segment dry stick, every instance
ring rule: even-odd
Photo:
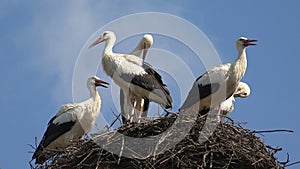
[[[210,152],[206,152],[203,156],[203,160],[202,158],[203,162],[203,167],[206,168],[206,158],[209,153]]]
[[[292,130],[278,129],[280,130],[264,130],[257,131],[255,130],[251,132],[253,133],[264,133],[277,132],[295,132]]]
[[[298,162],[294,162],[290,164],[286,165],[284,165],[284,167],[288,167],[293,165],[300,164],[300,161],[296,161]]]
[[[119,120],[121,122],[119,118],[120,118],[121,114],[120,112],[118,115],[112,110],[111,110],[113,114],[116,118],[109,127],[109,129],[113,126],[116,121]]]
[[[109,127],[109,129],[115,124],[118,119],[119,121],[119,118],[121,114],[120,114],[116,116],[116,118]],[[114,114],[115,116],[115,113]]]
[[[285,162],[281,162],[279,163],[284,165],[285,166],[288,162],[289,164],[290,158],[289,160],[290,157],[288,152],[287,155],[287,160]]]
[[[93,149],[82,161],[81,160],[79,164],[76,165],[79,166],[91,155],[94,151]]]
[[[32,144],[26,144],[29,146],[34,150],[36,150],[36,146],[35,148]],[[35,153],[32,151],[28,151],[28,153]]]
[[[124,139],[124,135],[122,138],[122,144],[121,149],[119,155],[118,161],[117,163],[119,166],[121,159],[121,158],[124,148],[124,141],[125,143]]]
[[[269,146],[271,145],[266,145],[267,148],[275,151],[275,152],[280,151],[283,149],[281,148],[276,148]]]
[[[264,159],[262,158],[260,158],[260,159],[252,163],[251,165],[254,165],[258,163]]]
[[[211,156],[209,157],[211,158],[210,161],[210,166],[208,167],[212,168],[213,166],[213,162],[212,164],[213,160],[213,152],[210,152]]]
[[[154,150],[153,159],[154,160],[156,160],[156,153],[158,149],[159,144],[160,144],[165,140],[168,135],[169,137],[169,132],[166,133],[164,132],[159,140],[158,140]]]

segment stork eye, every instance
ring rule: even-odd
[[[107,34],[108,33],[103,33],[103,36],[106,36]]]

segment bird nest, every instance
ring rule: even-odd
[[[211,168],[215,169],[219,168],[244,169],[255,169],[284,168],[282,164],[276,159],[275,154],[279,149],[273,148],[265,144],[253,131],[243,128],[240,124],[234,123],[231,119],[218,123],[212,135],[205,141],[199,141],[207,116],[201,116],[195,117],[196,122],[191,123],[190,116],[183,117],[178,127],[172,128],[172,132],[167,130],[176,123],[178,115],[173,115],[168,117],[163,117],[152,121],[136,124],[131,124],[123,125],[113,131],[109,131],[94,135],[90,138],[74,142],[70,146],[63,150],[46,151],[50,158],[45,164],[35,166],[31,164],[31,168],[118,168],[122,169],[143,168],[162,168],[166,169],[185,168]],[[181,132],[180,129],[191,127],[189,124],[193,126],[181,141],[176,140],[177,136],[171,137]],[[148,139],[131,139],[130,144],[126,144],[126,138],[151,138],[155,136],[159,139],[154,146],[149,144]],[[144,154],[139,152],[138,149],[145,149]],[[158,144],[162,147],[166,148],[157,149]],[[167,146],[174,144],[174,146]]]

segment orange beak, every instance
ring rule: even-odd
[[[255,45],[257,44],[254,43],[250,43],[253,42],[257,42],[257,40],[253,40],[249,39],[244,41],[244,46]]]
[[[101,37],[91,44],[88,48],[91,48],[104,41],[105,40],[101,35]]]
[[[105,85],[109,85],[109,83],[99,79],[100,80],[95,80],[95,86],[100,86],[106,88],[107,88],[109,87]]]

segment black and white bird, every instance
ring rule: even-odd
[[[105,46],[102,57],[102,65],[106,74],[110,76],[114,81],[123,91],[126,97],[124,105],[134,103],[135,98],[143,98],[155,102],[159,104],[165,109],[172,108],[172,99],[169,91],[166,86],[163,82],[161,77],[150,65],[144,64],[142,59],[137,56],[128,54],[124,54],[114,53],[112,50],[116,40],[115,34],[110,31],[105,31],[96,41],[89,46],[90,48],[100,43],[105,41]]]
[[[120,89],[120,103],[122,118],[122,122],[125,123],[129,121],[130,122],[140,122],[142,118],[147,117],[150,102],[149,99],[145,98],[138,98],[136,97],[133,103],[128,105],[124,105],[126,97],[128,96],[124,96],[124,93],[122,89]],[[139,60],[142,56],[143,64],[149,66],[145,62],[145,58],[147,54],[148,50],[152,45],[153,43],[153,39],[152,35],[148,34],[145,34],[138,44],[136,48],[130,53],[130,55],[137,56],[136,59]]]
[[[238,57],[236,61],[231,63],[223,64],[217,66],[209,70],[205,73],[196,79],[187,97],[179,111],[183,111],[187,109],[192,109],[199,112],[205,109],[208,109],[212,107],[218,107],[224,101],[232,96],[236,90],[241,79],[244,76],[247,66],[246,47],[250,45],[257,45],[251,42],[255,42],[258,40],[251,40],[244,37],[240,37],[236,42],[236,48],[238,52]]]
[[[60,148],[64,148],[68,146],[72,140],[79,139],[87,133],[93,128],[95,121],[99,113],[101,105],[101,100],[99,95],[96,89],[97,86],[101,86],[107,88],[108,83],[102,80],[95,76],[88,78],[87,82],[87,86],[89,90],[90,94],[90,98],[80,103],[71,104],[67,104],[63,105],[57,113],[49,122],[46,130],[39,145],[33,155],[31,159],[36,159],[36,164],[40,164],[44,163],[47,159],[43,154],[44,150],[47,149],[51,150]]]
[[[236,90],[233,95],[224,101],[220,104],[220,107],[218,107],[212,108],[216,110],[216,111],[212,111],[214,112],[220,112],[220,114],[217,114],[218,121],[222,120],[221,119],[221,117],[228,116],[230,112],[232,112],[234,110],[234,106],[235,100],[236,97],[245,98],[249,96],[251,91],[250,92],[250,88],[247,83],[241,82],[240,82]],[[218,111],[217,111],[217,109],[221,109]]]

